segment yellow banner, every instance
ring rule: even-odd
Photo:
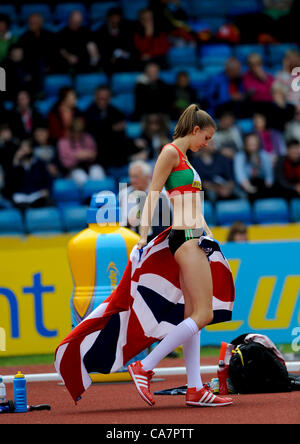
[[[0,356],[52,353],[60,341],[69,333],[71,328],[70,301],[72,293],[73,285],[68,262],[66,246],[70,236],[62,236],[48,239],[28,237],[24,240],[18,239],[1,239],[0,244],[0,325],[2,333],[0,347],[6,351],[0,351]]]

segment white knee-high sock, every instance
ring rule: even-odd
[[[199,329],[197,325],[192,318],[187,318],[173,329],[154,349],[146,358],[141,361],[141,363],[145,371],[152,370],[156,367],[159,362],[177,347],[181,345],[186,342],[189,338],[198,333]]]
[[[190,388],[195,387],[198,392],[203,386],[202,380],[200,372],[200,338],[201,330],[198,333],[190,337],[183,345],[183,349],[185,362],[186,366],[188,387]]]

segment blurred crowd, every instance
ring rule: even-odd
[[[16,206],[20,209],[52,205],[51,190],[53,180],[63,177],[72,178],[80,187],[89,179],[100,180],[110,175],[118,181],[128,178],[128,166],[131,162],[142,161],[152,168],[162,147],[171,140],[174,123],[189,104],[196,102],[216,118],[218,129],[213,140],[207,148],[189,158],[202,179],[207,200],[215,201],[243,197],[253,200],[268,197],[300,198],[300,90],[293,82],[292,70],[300,65],[300,50],[292,49],[285,53],[279,70],[271,73],[266,69],[262,55],[253,51],[248,57],[245,68],[239,58],[229,57],[222,72],[212,75],[204,95],[192,86],[188,70],[177,71],[175,85],[161,79],[161,72],[168,69],[168,51],[175,46],[187,46],[221,42],[236,44],[250,43],[275,44],[285,42],[299,44],[296,20],[300,2],[288,0],[265,0],[265,9],[251,18],[240,15],[224,29],[212,35],[188,20],[188,13],[179,0],[150,0],[148,6],[140,11],[136,21],[125,21],[121,7],[112,8],[108,11],[105,23],[93,30],[86,26],[82,12],[75,10],[71,13],[67,25],[55,33],[47,29],[40,14],[29,15],[27,30],[18,37],[10,29],[10,18],[2,14],[0,18],[0,65],[6,70],[7,92],[0,92],[0,207]],[[96,87],[92,104],[83,111],[77,107],[77,93],[73,87],[61,87],[57,101],[47,116],[40,114],[35,102],[44,98],[44,82],[47,75],[57,73],[76,75],[89,72],[104,72],[109,80],[116,72],[140,72],[135,87],[134,111],[130,117],[112,104],[112,92],[110,82]],[[141,124],[141,133],[136,137],[129,137],[128,125],[135,122]],[[238,123],[242,119],[251,123],[246,132]]]

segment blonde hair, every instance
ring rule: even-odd
[[[216,124],[212,117],[206,112],[200,109],[198,105],[192,104],[182,113],[175,128],[173,137],[176,139],[182,137],[184,137],[189,134],[192,133],[193,129],[197,126],[202,130],[211,127],[216,129]]]

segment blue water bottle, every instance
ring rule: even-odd
[[[24,375],[19,371],[17,375],[14,376],[14,382],[13,380],[14,390],[14,396],[15,412],[18,413],[22,413],[27,412],[27,395],[26,380]]]

